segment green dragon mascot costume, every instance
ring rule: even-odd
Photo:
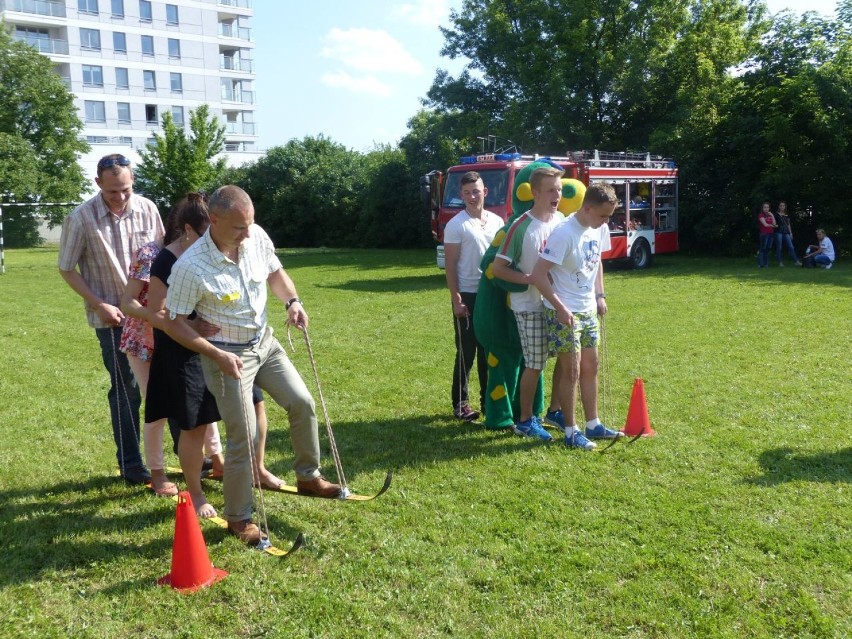
[[[508,293],[526,291],[526,286],[507,282],[494,276],[492,264],[512,222],[532,207],[533,196],[529,179],[535,169],[550,167],[562,168],[545,158],[527,165],[516,174],[513,195],[512,215],[498,233],[484,255],[480,265],[483,274],[478,289],[474,314],[474,326],[477,338],[487,353],[488,365],[488,378],[485,396],[485,424],[488,429],[502,429],[511,427],[519,419],[519,382],[524,366],[520,341],[514,315],[509,305]],[[580,209],[585,192],[585,185],[576,179],[563,179],[562,199],[557,209],[566,216]],[[541,414],[544,407],[543,385],[540,378],[534,404],[535,414]]]

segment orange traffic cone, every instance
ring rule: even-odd
[[[229,573],[213,567],[208,555],[205,543],[189,492],[183,491],[178,494],[171,570],[169,574],[157,580],[158,585],[168,585],[179,591],[192,592],[212,584],[224,578]]]
[[[643,381],[641,378],[636,378],[634,384],[626,422],[623,432],[627,435],[633,437],[638,435],[647,436],[652,436],[657,433],[651,428],[648,411]]]

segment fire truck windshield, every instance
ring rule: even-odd
[[[476,170],[481,176],[488,191],[485,201],[485,208],[502,206],[506,204],[508,193],[508,168],[490,169],[477,170],[475,165],[471,165],[469,170]],[[460,182],[464,171],[452,171],[447,176],[444,192],[443,206],[449,208],[464,208],[464,203],[460,196]]]

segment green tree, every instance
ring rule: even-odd
[[[646,148],[655,131],[661,127],[670,128],[695,105],[696,85],[705,90],[724,78],[729,68],[743,61],[760,30],[752,28],[760,14],[738,0],[526,0],[466,0],[461,11],[451,13],[452,27],[444,30],[445,44],[442,53],[452,58],[464,57],[470,60],[460,77],[454,79],[445,72],[439,72],[427,96],[427,104],[442,113],[476,111],[487,116],[492,132],[513,140],[529,152],[564,153],[567,148]]]
[[[0,192],[5,201],[79,202],[89,186],[77,161],[78,154],[88,151],[89,146],[79,138],[82,127],[71,94],[53,69],[51,61],[31,47],[12,38],[4,26],[0,23]],[[4,209],[5,242],[10,246],[31,245],[38,242],[36,208],[8,207]],[[68,209],[46,206],[37,210],[53,224],[60,223]]]
[[[406,159],[406,152],[401,149],[385,146],[374,149],[366,155],[367,185],[364,196],[359,227],[359,237],[363,239],[360,245],[379,248],[422,247],[431,246],[431,235],[427,217],[419,200],[419,183]]]
[[[226,170],[226,160],[222,157],[215,159],[224,150],[225,127],[216,117],[211,115],[207,103],[189,112],[189,134],[175,123],[170,112],[166,111],[162,117],[162,133],[154,133],[155,144],[140,151],[142,161],[136,170],[136,189],[155,202],[163,215],[187,193],[201,189],[210,189],[218,185]]]
[[[744,72],[731,80],[734,87],[720,106],[716,120],[704,128],[693,127],[681,154],[681,172],[688,177],[682,185],[682,210],[688,210],[684,230],[693,245],[717,252],[745,254],[754,251],[756,232],[756,213],[762,201],[786,200],[792,213],[795,239],[799,245],[812,238],[815,226],[824,226],[842,248],[851,242],[846,191],[852,167],[852,29],[850,0],[843,0],[838,19],[829,19],[810,12],[802,16],[783,14],[775,19],[755,56],[749,62]]]
[[[269,234],[278,247],[359,246],[364,241],[357,235],[366,174],[362,155],[321,135],[300,140],[290,140],[287,144],[270,149],[263,158],[232,173],[238,185],[245,189],[253,199],[257,221]]]

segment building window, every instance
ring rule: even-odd
[[[124,0],[111,0],[111,13],[113,18],[124,18],[125,15],[124,10]]]
[[[108,144],[110,139],[106,136],[97,136],[87,135],[86,138],[86,142],[90,144]]]
[[[175,124],[180,127],[184,127],[184,107],[180,106],[173,106],[171,110],[173,120]]]
[[[98,0],[78,0],[78,12],[83,13],[97,15],[98,13]]]
[[[105,103],[102,101],[93,101],[85,100],[85,117],[87,122],[106,122],[105,113]]]
[[[140,0],[139,7],[140,21],[147,22],[152,22],[152,3],[148,0]]]
[[[121,123],[127,124],[131,123],[131,118],[130,103],[126,102],[118,102],[117,105],[118,122]]]
[[[113,48],[116,53],[127,53],[126,34],[122,32],[113,32]]]
[[[103,70],[102,66],[94,65],[82,65],[83,81],[83,85],[89,87],[103,87]]]
[[[157,109],[156,105],[147,104],[145,107],[146,120],[146,124],[151,125],[158,125]]]
[[[81,48],[91,50],[101,50],[100,38],[100,34],[99,30],[82,28],[80,30]]]
[[[141,35],[141,44],[142,54],[148,56],[154,56],[154,41],[153,36],[147,35]]]
[[[116,67],[115,71],[116,87],[118,89],[129,89],[129,76],[128,69],[124,68]]]
[[[179,25],[179,17],[178,6],[174,4],[166,4],[166,21],[168,25]]]
[[[170,58],[180,59],[181,57],[180,39],[170,38],[168,40],[168,53]]]
[[[171,91],[177,93],[182,93],[182,74],[173,72],[170,75],[170,81]]]
[[[155,71],[151,70],[143,70],[143,85],[145,90],[156,90],[156,78]]]

